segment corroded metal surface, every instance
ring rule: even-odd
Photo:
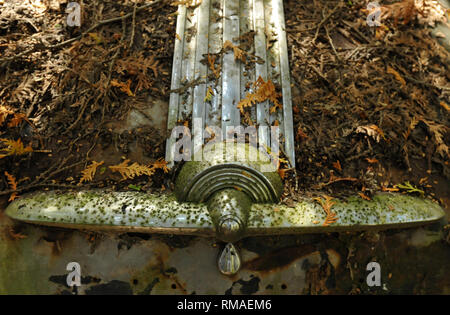
[[[21,221],[66,227],[144,232],[149,233],[163,233],[213,236],[214,229],[205,204],[179,203],[174,196],[146,194],[137,192],[102,192],[92,191],[64,193],[53,191],[51,192],[38,192],[23,196],[9,205],[6,211],[6,215]],[[429,200],[404,195],[383,193],[375,196],[369,201],[356,197],[337,202],[332,209],[337,215],[338,221],[328,226],[321,226],[327,216],[319,204],[313,201],[307,200],[297,202],[294,207],[278,204],[252,204],[246,235],[307,233],[316,232],[327,232],[343,230],[362,230],[370,228],[380,229],[424,224],[437,221],[444,217],[444,212],[439,205]]]
[[[3,215],[0,220],[0,294],[188,294],[346,294],[350,293],[405,294],[450,294],[450,275],[448,271],[450,249],[441,230],[434,227],[374,233],[360,233],[333,235],[313,235],[274,237],[254,237],[238,242],[236,246],[241,254],[242,269],[233,277],[221,275],[217,268],[216,258],[223,247],[210,238],[195,238],[183,236],[145,236],[136,234],[89,234],[84,232],[25,225],[17,226],[23,238],[13,239],[8,232],[14,224]],[[382,286],[369,288],[365,280],[367,276],[366,265],[372,261],[380,262]],[[69,288],[66,283],[68,272],[65,268],[69,262],[78,262],[81,267],[81,287]]]

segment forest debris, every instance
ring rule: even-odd
[[[359,195],[362,199],[370,201],[372,199],[366,195],[362,192],[358,192]]]
[[[112,80],[111,81],[111,85],[115,87],[119,87],[121,91],[125,93],[129,96],[135,96],[135,94],[131,91],[130,87],[131,85],[131,81],[129,78],[126,83],[117,81],[118,80],[114,79]]]
[[[341,172],[342,170],[342,168],[339,160],[336,160],[338,161],[332,163],[333,167],[338,171]]]
[[[381,17],[382,19],[393,18],[394,20],[394,24],[397,25],[400,20],[402,20],[402,24],[406,25],[414,18],[417,16],[418,11],[415,5],[415,0],[402,0],[404,1],[394,3],[380,7],[382,12]]]
[[[365,134],[371,137],[377,142],[379,142],[381,138],[385,139],[384,133],[383,132],[379,127],[374,124],[370,124],[372,125],[359,126],[357,127],[355,132]]]
[[[156,169],[162,169],[167,174],[169,170],[167,166],[167,162],[162,158],[155,161],[151,166],[142,165],[136,162],[130,165],[129,164],[130,160],[128,158],[121,163],[113,166],[108,167],[114,172],[119,172],[122,176],[123,180],[128,179],[133,179],[134,177],[144,175],[151,176],[155,173]]]
[[[392,18],[394,21],[394,25],[398,25],[400,20],[404,26],[416,18],[417,18],[420,24],[427,24],[433,27],[437,21],[445,21],[445,11],[441,4],[436,0],[403,0],[387,5],[381,6],[381,19],[387,19]]]
[[[164,173],[168,173],[169,172],[169,168],[167,166],[167,161],[164,160],[164,158],[160,158],[152,164],[152,167],[156,169],[162,169]]]
[[[2,125],[6,119],[8,115],[12,114],[15,112],[6,106],[2,105],[0,105],[0,126],[2,126]]]
[[[137,77],[137,82],[134,94],[139,91],[143,89],[149,89],[153,84],[149,77],[149,70],[151,70],[155,79],[159,78],[158,77],[159,73],[163,72],[160,65],[158,60],[156,60],[154,54],[147,57],[144,56],[144,52],[140,52],[135,56],[130,56],[116,61],[115,71],[120,74],[124,75],[126,70],[126,74]],[[125,92],[131,96],[128,91]]]
[[[324,183],[320,183],[314,187],[320,189],[331,184],[342,181],[347,181],[354,182],[358,180],[357,178],[351,177],[337,177],[332,174],[331,174],[328,182]]]
[[[93,176],[94,177],[98,166],[104,164],[104,161],[99,162],[93,161],[92,162],[86,169],[85,169],[81,172],[82,174],[82,176],[79,182],[80,184],[84,182],[91,181],[93,180]]]
[[[10,196],[9,200],[7,201],[12,201],[18,198],[17,193],[17,182],[14,176],[10,174],[6,171],[4,173],[8,180],[8,184],[10,187],[10,189],[14,191]]]
[[[215,63],[217,56],[215,55],[208,54],[207,57],[208,62],[210,70],[211,70],[217,80],[220,77],[221,65],[219,64],[216,69],[215,64]]]
[[[399,188],[406,191],[406,192],[411,194],[412,193],[419,193],[423,198],[424,194],[424,191],[411,184],[409,181],[406,181],[402,184],[398,184],[394,186],[398,188]]]
[[[19,232],[16,232],[14,227],[11,226],[8,230],[8,234],[11,239],[15,241],[22,239],[28,238],[27,237],[27,236]]]
[[[317,187],[318,183],[329,181],[330,186],[318,185],[333,194],[353,194],[363,175],[358,172],[367,164],[365,157],[375,157],[387,165],[394,163],[401,177],[419,184],[418,176],[428,170],[439,179],[439,189],[426,189],[446,196],[445,179],[450,173],[449,162],[443,156],[448,148],[448,130],[436,128],[442,137],[437,136],[420,118],[444,126],[448,125],[449,98],[447,53],[430,35],[419,13],[414,29],[400,26],[405,21],[401,16],[398,21],[400,29],[395,28],[393,16],[384,21],[385,36],[374,44],[374,28],[367,28],[366,15],[361,15],[359,3],[345,4],[345,9],[336,9],[333,16],[328,16],[334,5],[324,1],[306,2],[300,7],[295,0],[285,0],[285,6],[293,9],[285,11],[294,106],[296,169],[302,177],[291,194]],[[121,11],[122,16],[102,21],[98,24],[85,24],[78,29],[52,28],[61,21],[61,15],[49,10],[40,17],[30,16],[37,29],[22,21],[25,15],[17,12],[17,19],[9,21],[3,19],[5,10],[0,12],[0,20],[8,35],[0,45],[1,54],[0,63],[5,69],[0,89],[0,105],[14,112],[25,113],[40,131],[30,134],[29,128],[5,128],[13,113],[0,114],[2,138],[16,139],[20,136],[25,143],[36,143],[41,135],[54,156],[32,154],[26,159],[15,159],[14,174],[34,178],[33,168],[27,169],[27,165],[39,165],[43,175],[37,182],[33,181],[28,185],[19,182],[18,192],[37,189],[46,185],[60,185],[58,181],[67,177],[65,172],[53,173],[52,165],[59,163],[62,152],[75,150],[82,157],[86,152],[85,142],[102,144],[91,151],[93,155],[111,143],[110,134],[104,123],[124,117],[132,102],[162,95],[170,89],[170,74],[161,73],[161,67],[168,69],[173,58],[173,46],[176,39],[176,8],[170,6],[170,2],[157,1],[148,4],[146,10],[136,6],[135,23],[134,45],[125,49],[118,40],[128,41],[132,32],[130,24],[136,2],[106,2],[99,13],[99,5],[91,0],[85,0],[83,16],[113,17]],[[343,130],[355,133],[355,127],[373,124],[377,124],[389,140],[366,148],[360,136],[342,137]],[[162,146],[154,147],[161,139],[151,140],[138,133],[131,137],[119,138],[119,148],[127,148],[131,141],[137,140],[141,149],[155,159],[164,156]],[[153,56],[158,63],[155,69],[147,68],[147,79],[151,88],[147,91],[137,77],[143,72],[133,64],[133,58],[140,58],[139,51],[146,51],[142,57]],[[111,71],[113,79],[125,84],[131,79],[130,89],[136,98],[120,92],[119,87],[102,90]],[[381,164],[371,166],[379,168],[377,181],[390,182],[392,178],[391,169],[383,170]],[[233,40],[246,55],[249,65],[251,48],[242,37]],[[183,91],[205,80],[201,77],[180,84],[178,91]],[[335,32],[340,32],[354,47],[341,48]],[[332,172],[338,174],[331,164],[338,159],[343,162],[341,177],[330,176]],[[221,76],[220,61],[223,51],[215,55],[214,67],[217,77]],[[103,43],[97,46],[88,34],[94,32],[102,36]],[[408,84],[404,85],[392,73],[388,73],[387,66],[395,70]],[[10,169],[12,160],[5,158],[0,160],[2,169]],[[113,181],[98,183],[85,182],[86,186],[111,186]],[[250,110],[240,116],[250,124]],[[428,164],[422,171],[417,159],[425,160]],[[77,122],[66,134],[62,135],[75,118]],[[335,49],[345,62],[337,62]],[[123,189],[128,183],[115,185],[115,189]],[[11,190],[3,190],[0,194],[10,196]],[[432,143],[441,138],[444,146]],[[97,177],[102,169],[110,170],[102,165],[97,170]],[[333,184],[339,178],[354,178],[350,181],[340,180]],[[111,61],[116,52],[120,52],[115,62]],[[426,0],[427,7],[435,1]],[[206,57],[203,64],[210,66]],[[85,97],[85,101],[79,103],[80,97]],[[22,4],[28,0],[16,0]],[[294,177],[288,176],[287,183]],[[418,10],[425,10],[416,4]],[[138,85],[143,87],[138,93]],[[129,154],[124,151],[116,154]]]
[[[223,47],[225,51],[226,52],[231,49],[233,50],[234,54],[235,60],[240,60],[245,63],[246,63],[246,53],[236,45],[233,45],[231,41],[227,40],[223,45]]]
[[[448,146],[444,143],[443,136],[445,132],[447,132],[448,128],[444,125],[438,124],[432,121],[428,120],[426,120],[422,118],[421,121],[425,123],[428,127],[434,138],[436,146],[437,146],[436,151],[439,154],[443,157],[448,156],[449,152],[448,151]]]
[[[143,165],[138,164],[140,163],[134,162],[133,164],[129,165],[128,165],[130,161],[128,158],[121,163],[117,165],[111,166],[108,167],[114,172],[119,172],[122,176],[123,180],[129,179],[133,179],[134,177],[144,175],[151,176],[154,174],[155,170],[154,168]]]
[[[20,138],[16,141],[2,138],[0,138],[0,142],[1,141],[8,147],[1,149],[0,150],[7,152],[4,154],[0,154],[0,159],[6,157],[6,156],[17,155],[22,155],[30,152],[34,152],[31,146],[24,147],[24,146]]]
[[[396,70],[389,66],[387,66],[387,73],[392,74],[393,74],[397,81],[398,81],[403,85],[401,86],[406,86],[406,82],[402,77]]]
[[[334,223],[338,220],[338,216],[337,218],[335,213],[331,211],[332,206],[336,204],[335,200],[334,202],[332,197],[325,195],[323,195],[323,199],[319,197],[314,198],[314,200],[318,201],[324,210],[326,214],[326,216],[325,220],[322,225],[324,226],[328,226],[333,223]]]
[[[188,8],[195,8],[202,4],[202,0],[176,0],[171,3],[172,7],[173,6],[183,5],[187,7]]]
[[[210,102],[212,99],[214,95],[214,92],[211,87],[208,87],[205,98],[204,97],[204,102]]]
[[[367,162],[371,164],[376,164],[380,162],[375,158],[366,158]]]
[[[417,124],[418,124],[420,120],[415,117],[414,116],[411,120],[411,121],[406,132],[402,133],[406,141],[407,140],[411,133],[415,128]]]
[[[278,107],[281,110],[282,106],[278,100],[281,96],[281,93],[276,92],[275,86],[271,80],[266,81],[260,76],[256,82],[253,85],[256,90],[254,93],[247,93],[245,98],[240,101],[237,106],[243,114],[244,108],[253,106],[254,104],[263,102],[267,100],[271,101],[275,105],[270,108],[270,112],[274,113]]]
[[[83,38],[83,37],[101,26],[111,23],[123,20],[133,16],[137,12],[141,10],[145,9],[161,2],[163,0],[153,0],[152,2],[148,3],[136,8],[134,11],[114,18],[99,21],[98,23],[90,27],[84,32],[80,35],[76,37],[71,38],[65,41],[52,45],[48,45],[44,47],[45,50],[52,49],[56,49],[79,40]],[[33,52],[41,48],[43,45],[36,45],[32,47],[10,57],[0,58],[0,63],[5,62],[12,61],[19,58],[23,56],[29,56]]]

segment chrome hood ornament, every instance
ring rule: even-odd
[[[185,162],[177,176],[174,195],[148,194],[137,192],[114,192],[102,190],[75,192],[37,192],[26,195],[8,205],[6,214],[15,219],[31,223],[72,228],[129,232],[176,234],[215,237],[226,244],[218,259],[219,270],[226,275],[234,274],[240,269],[241,261],[234,243],[245,237],[260,235],[312,233],[374,229],[386,229],[421,225],[438,221],[445,215],[440,206],[428,200],[399,194],[381,193],[373,196],[372,200],[363,200],[358,196],[335,202],[333,207],[337,220],[325,225],[326,214],[318,203],[306,198],[289,207],[279,203],[284,184],[277,172],[278,165],[273,155],[283,151],[293,168],[295,161],[290,80],[282,0],[204,0],[195,8],[179,5],[168,120],[168,131],[172,136],[167,140],[166,159],[172,166],[177,160],[192,159]],[[271,81],[281,92],[281,106],[272,111],[273,100],[258,102],[247,114],[243,115],[237,105],[255,88],[254,84],[260,77],[263,82]],[[254,146],[247,141],[235,142],[235,128],[230,138],[228,131],[247,119],[254,122],[256,133]],[[246,53],[254,59],[247,62],[237,59],[232,50],[224,51],[224,44],[239,48],[241,37],[248,35],[253,39],[248,43]],[[177,143],[177,126],[181,128],[182,138],[186,133],[193,137],[192,147],[181,150]],[[204,133],[208,128],[213,129],[216,141],[206,143],[205,139],[211,136],[212,132]],[[192,132],[183,127],[185,121],[191,122]],[[274,138],[272,132],[274,126],[278,127]]]

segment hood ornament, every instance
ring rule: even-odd
[[[98,190],[75,192],[37,192],[26,195],[8,205],[6,214],[15,219],[31,223],[72,228],[129,232],[177,234],[215,237],[226,244],[218,259],[218,269],[225,275],[234,275],[241,267],[241,259],[234,243],[248,236],[331,232],[355,230],[400,228],[436,222],[445,216],[440,206],[428,200],[399,194],[383,193],[376,195],[369,201],[355,196],[334,204],[333,209],[338,219],[327,225],[318,224],[327,218],[320,205],[309,199],[299,200],[292,208],[278,203],[283,189],[283,183],[277,172],[277,153],[282,150],[290,163],[295,168],[294,139],[287,43],[284,24],[283,1],[203,0],[200,5],[194,7],[178,6],[178,12],[172,78],[172,92],[170,98],[168,118],[168,131],[172,136],[167,140],[166,159],[172,166],[177,161],[186,160],[176,179],[174,195],[164,195]],[[253,89],[260,77],[263,83],[270,81],[281,90],[282,100],[279,107],[272,111],[273,99],[256,103],[246,117],[236,105]],[[239,47],[241,37],[252,33],[253,39],[246,52],[255,59],[244,63],[230,51],[223,51],[224,44]],[[253,123],[239,142],[234,140],[242,121],[249,118]],[[178,123],[191,120],[192,133]],[[208,129],[214,130],[215,141],[205,143],[205,139],[212,136]],[[191,147],[182,146],[190,143]]]

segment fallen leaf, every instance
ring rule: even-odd
[[[91,165],[81,172],[83,176],[81,178],[79,183],[87,182],[88,181],[92,181],[95,175],[97,167],[103,164],[105,162],[103,161],[100,162],[92,161]]]
[[[397,81],[398,81],[403,85],[401,86],[406,86],[406,82],[403,78],[396,70],[389,66],[387,66],[387,73],[393,74]]]

